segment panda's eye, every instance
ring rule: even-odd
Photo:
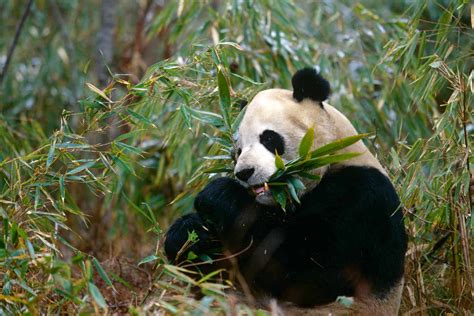
[[[260,136],[260,143],[268,150],[275,155],[275,151],[276,152],[280,155],[284,154],[284,140],[282,136],[278,133],[272,130],[265,130]]]
[[[241,152],[242,154],[242,149],[240,148],[238,148],[237,152],[237,156],[240,156]]]

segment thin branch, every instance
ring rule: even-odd
[[[23,28],[24,24],[26,20],[29,15],[31,7],[33,3],[33,0],[29,0],[22,17],[19,23],[17,24],[16,31],[13,41],[8,51],[6,60],[2,71],[0,74],[0,87],[2,83],[7,71],[14,51],[17,44]]]

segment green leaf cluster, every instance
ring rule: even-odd
[[[290,199],[300,204],[299,195],[306,188],[304,184],[301,180],[306,179],[313,181],[319,181],[321,177],[314,172],[316,169],[345,161],[362,154],[353,152],[341,153],[337,152],[361,140],[370,134],[361,134],[347,137],[331,142],[311,151],[313,144],[315,135],[313,128],[309,128],[299,144],[299,155],[297,158],[290,160],[285,163],[281,157],[276,153],[275,156],[275,165],[277,170],[269,179],[268,184],[275,200],[285,211],[289,200]]]

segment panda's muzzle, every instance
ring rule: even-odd
[[[266,193],[267,192],[269,192],[269,187],[267,183],[266,182],[262,185],[256,185],[251,187],[252,192],[257,196],[260,196]]]
[[[254,173],[255,172],[255,168],[249,168],[238,171],[235,174],[236,177],[243,182],[247,182]],[[251,185],[250,187],[253,193],[257,196],[259,196],[264,194],[269,191],[269,187],[267,183],[265,181],[262,185],[262,183],[255,185]]]

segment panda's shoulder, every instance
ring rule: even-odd
[[[400,203],[397,193],[392,183],[388,177],[378,169],[370,166],[340,166],[325,173],[320,182],[312,191],[308,192],[305,198],[307,207],[312,208],[314,204],[324,208],[338,207],[336,208],[352,213],[360,212],[369,213],[374,212],[379,214],[381,209],[383,214],[393,213],[399,207]]]

